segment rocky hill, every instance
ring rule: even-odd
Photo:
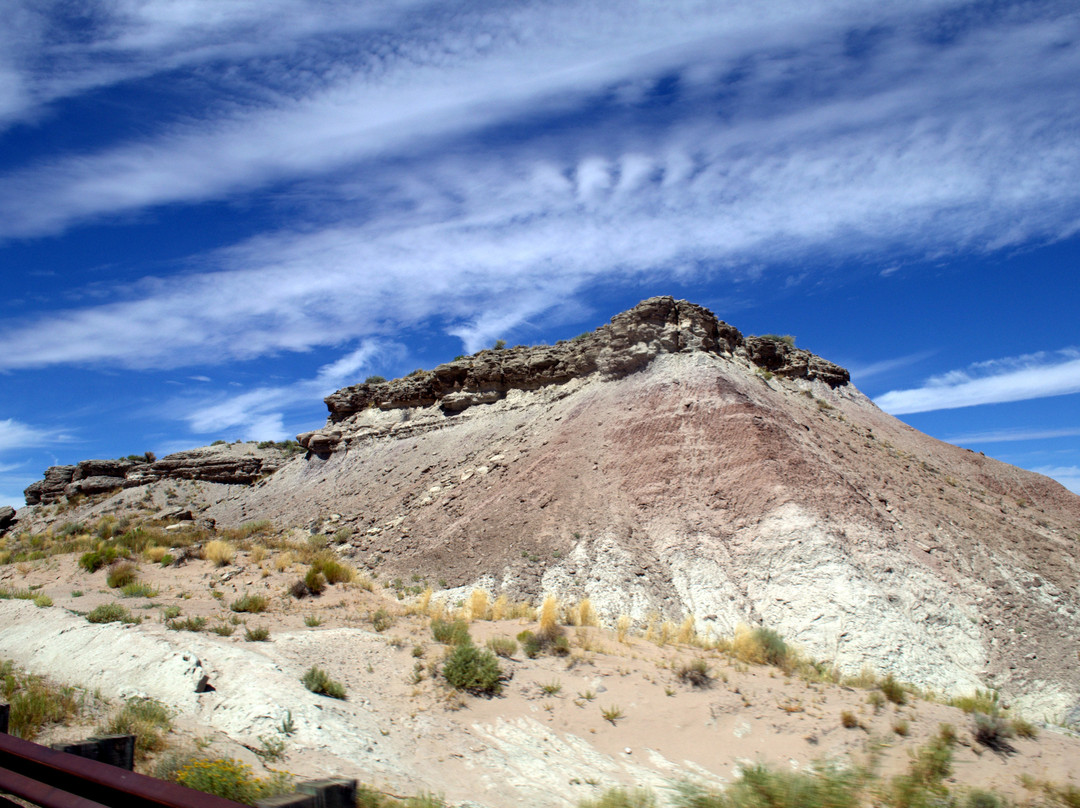
[[[608,624],[624,613],[639,622],[694,616],[700,632],[728,636],[739,623],[770,626],[811,653],[853,672],[866,665],[928,687],[956,691],[993,686],[1040,715],[1080,722],[1080,671],[1075,644],[1080,624],[1079,498],[1050,480],[927,437],[882,412],[850,384],[846,370],[777,338],[747,337],[703,308],[669,298],[652,298],[581,338],[549,346],[486,351],[390,382],[350,386],[326,398],[330,415],[325,426],[297,437],[308,454],[224,477],[186,492],[193,510],[223,526],[257,518],[336,535],[342,551],[386,579],[424,577],[450,588],[480,585],[521,599],[552,592],[572,601],[587,595]],[[33,495],[41,504],[75,492],[80,481],[118,475],[80,466],[51,469]],[[161,485],[148,470],[124,469],[121,492],[85,505],[88,514],[134,502],[142,488]],[[39,507],[19,516],[27,524],[54,518]]]

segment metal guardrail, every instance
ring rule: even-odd
[[[0,732],[0,791],[21,798],[44,808],[245,808],[239,803],[179,785],[50,748]]]

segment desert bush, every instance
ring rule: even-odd
[[[707,664],[705,659],[698,657],[687,663],[682,663],[678,668],[676,672],[677,677],[682,681],[696,687],[709,687],[713,681]]]
[[[317,627],[321,625],[323,621],[318,615],[310,614],[304,617],[304,622],[307,627]]]
[[[468,626],[463,620],[448,621],[437,618],[432,620],[431,627],[433,637],[436,641],[446,645],[456,646],[471,642]]]
[[[982,690],[976,689],[974,693],[950,699],[947,703],[951,706],[956,707],[968,713],[980,712],[989,715],[996,715],[1000,711],[999,692],[992,690]]]
[[[52,600],[46,593],[36,593],[31,599],[35,606],[42,608],[48,607],[54,605]]]
[[[964,804],[965,808],[1007,808],[1008,804],[1002,797],[992,792],[985,791],[980,789],[976,789],[968,794]]]
[[[122,597],[139,597],[152,598],[157,596],[158,592],[151,584],[144,582],[134,581],[121,586],[120,591]]]
[[[206,543],[203,549],[203,555],[205,559],[212,562],[219,567],[231,564],[235,557],[236,551],[234,545],[227,541],[216,539]]]
[[[314,566],[311,566],[305,576],[303,582],[309,593],[313,595],[320,595],[325,589],[326,583],[326,579],[323,573]]]
[[[124,586],[136,582],[138,575],[138,571],[136,565],[127,561],[120,561],[112,565],[109,569],[106,580],[108,587],[113,588],[120,588]]]
[[[774,770],[763,764],[757,764],[742,770],[738,778],[723,792],[712,791],[693,784],[685,783],[679,786],[678,805],[696,808],[854,808],[860,805],[864,779],[862,773],[856,770],[844,770],[828,765],[817,766],[806,771],[792,771]]]
[[[161,563],[163,559],[168,553],[166,547],[158,546],[154,546],[148,548],[144,554],[145,558],[152,563]]]
[[[201,632],[206,627],[208,620],[204,617],[188,617],[181,619],[173,619],[166,621],[166,627],[171,630],[178,631],[182,631]]]
[[[311,569],[323,575],[327,583],[334,584],[352,582],[356,577],[356,572],[351,566],[338,560],[333,554],[327,551],[323,551],[314,558],[311,564]]]
[[[1015,717],[1010,720],[1010,725],[1016,736],[1027,739],[1034,739],[1038,737],[1038,729],[1033,723],[1021,717]]]
[[[540,655],[543,651],[544,645],[540,638],[531,631],[526,630],[521,632],[517,635],[517,641],[521,643],[522,651],[529,659],[533,659]]]
[[[0,697],[10,705],[9,720],[9,734],[29,740],[35,738],[47,724],[68,724],[80,711],[80,700],[74,688],[57,686],[38,676],[17,670],[11,661],[0,662]]]
[[[595,799],[587,799],[578,803],[578,808],[656,808],[657,804],[655,796],[646,789],[631,789],[615,788],[607,791]]]
[[[271,532],[272,528],[272,523],[268,520],[257,520],[243,523],[236,527],[222,529],[221,534],[227,539],[233,541],[243,541],[257,534],[265,534]]]
[[[262,626],[258,627],[253,627],[245,630],[245,640],[249,642],[264,642],[269,640],[270,636],[270,631],[268,627]]]
[[[512,657],[518,648],[518,644],[514,639],[507,637],[493,637],[488,640],[486,644],[489,649],[499,657],[508,658]]]
[[[561,628],[558,624],[558,616],[559,606],[557,598],[552,595],[548,595],[544,600],[540,610],[538,635],[542,637],[545,642],[550,642],[561,633]]]
[[[268,607],[268,599],[264,596],[256,594],[246,594],[229,605],[233,612],[259,613],[264,612]]]
[[[85,553],[81,556],[78,562],[79,566],[88,572],[92,573],[116,560],[120,555],[114,546],[109,545],[98,550]]]
[[[126,608],[116,603],[100,604],[86,615],[87,622],[100,624],[114,622],[119,622],[131,624],[140,622],[140,618],[133,616]]]
[[[616,631],[617,641],[621,643],[626,643],[627,641],[628,634],[632,624],[631,618],[626,614],[618,616],[616,624]]]
[[[887,700],[897,705],[903,705],[907,703],[907,696],[906,691],[903,685],[895,679],[893,675],[889,673],[880,683],[878,687]]]
[[[999,715],[994,715],[978,712],[974,712],[973,717],[973,725],[972,734],[976,742],[995,751],[1011,751],[1013,746],[1007,741],[1014,736],[1014,731],[1011,725]]]
[[[455,646],[448,656],[443,666],[443,676],[452,687],[477,695],[492,696],[501,692],[503,673],[496,657],[490,650],[478,648],[470,641]]]
[[[855,714],[851,711],[846,710],[841,713],[841,725],[847,729],[853,729],[859,727],[859,721]]]
[[[373,629],[377,632],[380,633],[391,627],[395,621],[394,617],[385,609],[380,608],[371,614],[371,621]]]
[[[266,778],[255,777],[250,767],[233,759],[194,759],[179,769],[174,779],[182,785],[221,797],[254,806],[256,801],[292,791],[293,787],[292,775],[282,772],[275,772]]]
[[[235,633],[236,627],[229,623],[222,622],[211,627],[211,631],[218,636],[228,637]]]
[[[288,593],[293,597],[297,599],[301,599],[308,596],[310,593],[303,579],[296,579],[288,588]]]
[[[738,626],[732,645],[732,650],[735,656],[742,661],[753,664],[766,664],[782,667],[788,664],[792,654],[782,637],[773,629],[762,627],[751,629],[746,626]]]
[[[135,754],[137,760],[144,760],[151,754],[162,751],[166,746],[166,737],[172,726],[171,716],[167,708],[158,701],[147,698],[132,698],[127,700],[118,712],[107,722],[98,728],[98,734],[122,735],[131,734],[136,736]]]
[[[343,700],[347,697],[344,687],[339,683],[333,680],[323,671],[313,665],[301,679],[306,688],[313,693]]]

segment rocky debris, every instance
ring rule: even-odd
[[[16,520],[16,510],[10,506],[0,507],[0,533],[5,532]]]
[[[446,413],[458,413],[474,405],[499,401],[511,389],[531,390],[596,373],[612,379],[638,371],[661,353],[701,352],[729,356],[737,351],[776,374],[793,378],[820,379],[834,387],[848,383],[848,371],[808,352],[762,338],[745,339],[738,329],[716,318],[709,309],[670,297],[654,297],[612,318],[611,322],[590,333],[552,345],[485,351],[395,380],[347,387],[325,398],[331,425],[371,406],[384,410],[438,405]],[[299,435],[298,441],[316,454],[331,450],[342,438],[329,428]]]
[[[754,364],[776,375],[788,378],[819,379],[834,388],[846,384],[851,380],[847,370],[805,350],[798,349],[781,339],[751,336],[745,339],[744,345],[747,356]]]
[[[276,446],[261,447],[253,443],[214,445],[175,453],[148,463],[129,460],[85,460],[76,465],[53,466],[46,470],[44,480],[34,483],[23,491],[28,505],[47,504],[76,495],[92,495],[169,479],[195,480],[226,484],[249,485],[278,469],[287,459],[286,453]]]

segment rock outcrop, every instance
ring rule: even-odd
[[[725,356],[740,355],[759,367],[786,378],[820,379],[834,388],[849,382],[848,371],[805,350],[797,349],[781,340],[765,337],[744,338],[738,329],[718,319],[710,310],[672,297],[654,297],[612,318],[610,323],[574,339],[547,346],[490,349],[391,381],[352,385],[325,398],[330,414],[327,428],[298,435],[297,440],[315,454],[327,454],[340,444],[343,433],[335,425],[370,406],[385,410],[438,405],[445,414],[455,414],[476,405],[493,403],[504,398],[510,390],[533,390],[597,373],[606,378],[618,378],[640,370],[660,354],[699,352]]]
[[[138,462],[130,459],[110,460],[86,460],[74,465],[53,466],[46,470],[44,479],[34,483],[23,491],[28,505],[47,504],[76,495],[92,495],[169,479],[197,480],[225,484],[248,485],[278,469],[287,460],[287,453],[278,447],[247,443],[215,445],[179,452],[148,462]]]
[[[11,525],[15,523],[16,519],[16,513],[15,509],[9,506],[0,507],[0,534],[6,532]]]

